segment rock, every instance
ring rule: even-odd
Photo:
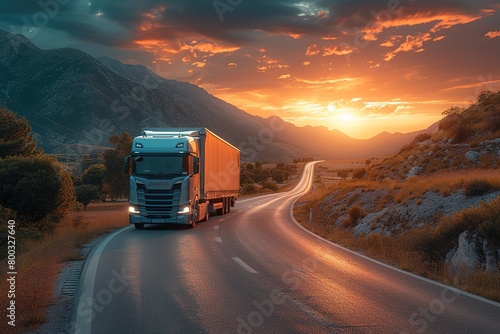
[[[450,272],[453,276],[462,275],[468,276],[473,270],[480,268],[481,263],[479,253],[477,236],[476,234],[470,235],[469,231],[466,231],[460,234],[457,248],[449,252],[446,257],[446,263],[450,265]]]
[[[415,167],[412,167],[408,173],[407,172],[406,178],[409,178],[413,176],[417,176],[421,174],[422,172],[422,167],[418,166],[413,166]]]
[[[495,255],[495,250],[496,250],[494,246],[487,242],[487,240],[484,240],[483,245],[483,250],[485,257],[485,271],[488,272],[499,272],[499,266],[498,268],[497,258]]]
[[[473,151],[468,151],[465,155],[466,158],[470,161],[474,163],[478,163],[481,155],[479,152]]]

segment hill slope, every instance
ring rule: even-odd
[[[365,166],[366,172],[357,174],[359,178],[342,182],[328,189],[301,209],[306,218],[310,208],[317,213],[316,223],[313,227],[316,231],[336,241],[360,249],[371,255],[391,262],[404,268],[500,301],[500,254],[500,93],[484,92],[479,97],[477,103],[466,109],[452,108],[444,113],[446,117],[439,123],[439,131],[433,135],[419,135],[412,142],[401,149],[399,153],[376,164]]]

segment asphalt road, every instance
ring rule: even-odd
[[[313,165],[307,165],[301,181],[292,192],[240,200],[228,215],[211,217],[208,222],[200,223],[192,230],[147,226],[143,231],[128,227],[110,235],[95,248],[86,264],[82,278],[82,287],[74,324],[74,333],[500,333],[500,304],[406,273],[375,261],[318,238],[297,225],[290,216],[290,208],[294,200],[310,188]]]

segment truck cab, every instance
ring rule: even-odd
[[[130,175],[130,201],[129,211],[130,223],[135,225],[136,229],[142,229],[145,224],[179,224],[192,228],[200,218],[208,217],[207,202],[200,203],[200,180],[199,133],[190,131],[152,131],[144,130],[142,135],[134,138],[130,156],[125,159],[124,168]]]

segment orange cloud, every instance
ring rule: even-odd
[[[195,62],[190,65],[192,65],[196,67],[201,68],[205,67],[206,63],[204,62]]]
[[[316,44],[311,44],[308,48],[306,52],[306,56],[313,56],[317,55],[322,52],[318,49],[318,48]]]
[[[437,22],[431,29],[430,32],[434,33],[444,29],[447,29],[460,24],[466,24],[491,15],[496,11],[493,10],[483,10],[475,15],[471,15],[451,13],[419,13],[404,17],[397,17],[393,20],[389,20],[373,22],[368,26],[361,30],[365,34],[363,38],[366,40],[372,41],[377,40],[377,37],[383,30],[391,28],[407,26],[414,26],[427,24]]]
[[[224,53],[228,53],[236,51],[240,49],[240,47],[236,47],[220,45],[216,43],[212,43],[206,42],[196,43],[198,42],[194,41],[193,44],[185,44],[180,47],[184,50],[194,51],[198,51],[213,54]]]
[[[379,34],[386,29],[407,26],[415,26],[438,22],[426,33],[423,32],[414,36],[407,36],[404,42],[402,43],[394,50],[385,54],[384,60],[389,61],[395,57],[398,53],[411,51],[420,52],[424,52],[423,43],[430,41],[438,42],[446,37],[442,35],[434,37],[430,36],[444,29],[448,29],[456,25],[469,23],[493,14],[495,10],[486,9],[470,15],[454,13],[419,13],[404,17],[397,17],[393,20],[389,20],[373,22],[362,30],[364,34],[363,39],[369,41],[373,41],[377,40]],[[396,46],[397,39],[393,37],[389,40],[379,45],[386,47],[391,47]]]
[[[489,31],[485,36],[494,39],[492,38],[500,37],[500,31]]]
[[[423,47],[423,43],[432,39],[430,33],[422,33],[415,36],[408,35],[405,40],[396,50],[389,52],[385,55],[384,60],[388,61],[394,58],[398,52],[406,52],[410,51],[415,50],[415,52],[420,52],[424,51]]]
[[[353,52],[355,50],[349,46],[347,46],[343,49],[340,48],[336,46],[335,46],[331,48],[327,47],[324,48],[324,52],[322,56],[326,56],[335,55],[340,56],[349,54]]]
[[[392,36],[390,39],[385,42],[381,44],[380,45],[380,46],[387,47],[391,47],[395,46],[398,41],[403,37],[399,35],[395,35],[397,36]]]

